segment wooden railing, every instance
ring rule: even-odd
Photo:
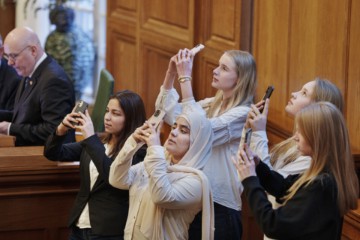
[[[15,137],[13,136],[11,136],[0,134],[0,147],[10,147],[15,146]]]
[[[67,223],[68,215],[72,206],[79,187],[79,167],[77,162],[64,164],[47,160],[43,155],[43,147],[0,147],[0,238],[5,240],[10,239],[14,240],[19,239],[37,240],[41,239],[46,240],[57,240],[68,239],[68,230]]]

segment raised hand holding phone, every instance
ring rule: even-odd
[[[85,113],[79,112],[81,116],[81,118],[78,118],[78,125],[75,127],[79,130],[80,130],[84,139],[89,137],[95,134],[93,123],[88,111],[85,110]]]
[[[81,113],[80,112],[84,114],[85,114],[85,112],[88,107],[88,103],[84,102],[86,101],[80,100],[77,104],[73,112],[77,113]]]
[[[270,98],[272,94],[272,93],[274,90],[274,86],[271,85],[269,86],[268,87],[262,99],[262,100],[266,101],[266,99]],[[263,105],[263,109],[262,107],[259,111],[261,112],[259,113],[262,113],[264,108],[265,102]]]
[[[88,107],[88,103],[84,102],[86,101],[80,100],[77,104],[74,110],[72,111],[75,113],[81,113],[85,114],[85,112]],[[79,125],[78,123],[74,122],[72,122],[72,125],[76,126]]]
[[[150,124],[155,127],[155,129],[157,128],[159,124],[163,119],[165,115],[165,111],[158,109],[154,112],[154,113],[148,120],[149,124]]]

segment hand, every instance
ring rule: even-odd
[[[176,63],[177,54],[173,56],[170,59],[167,72],[171,74],[177,74]]]
[[[252,113],[253,109],[253,105],[251,105],[251,108],[249,112],[248,113],[247,118],[245,124],[245,129],[251,128],[250,121],[253,116]],[[259,110],[259,113],[262,108],[263,110],[264,105],[264,100],[261,100],[261,101],[255,104],[256,108],[260,109]]]
[[[237,158],[233,157],[232,156],[232,160],[239,174],[241,181],[251,176],[256,176],[256,166],[260,161],[260,160],[257,155],[254,154],[247,145],[248,144],[244,144],[242,148],[242,149],[239,150]]]
[[[138,143],[142,142],[147,144],[148,146],[157,145],[161,145],[160,137],[160,133],[163,123],[163,121],[162,120],[157,128],[151,124],[146,121],[142,126],[136,129],[132,136],[135,140]]]
[[[58,126],[56,130],[56,134],[60,136],[65,135],[69,129],[75,129],[75,126],[72,124],[78,122],[77,117],[78,119],[79,115],[80,114],[72,112],[68,114],[67,114],[60,124]]]
[[[86,110],[84,114],[80,112],[80,118],[77,118],[79,125],[76,126],[76,128],[77,128],[81,131],[84,138],[85,139],[95,134],[94,129],[94,127],[90,116],[88,110]]]
[[[7,135],[10,122],[9,122],[4,121],[0,122],[0,134],[2,134]]]
[[[174,60],[175,60],[178,76],[191,76],[192,74],[193,58],[192,54],[189,49],[185,49],[187,48],[183,49],[180,49]]]
[[[146,142],[145,137],[150,135],[149,127],[146,121],[142,126],[139,127],[134,131],[132,135],[136,142],[138,143],[142,142],[144,143]]]
[[[159,123],[158,127],[156,127],[152,124],[148,123],[148,125],[150,130],[150,134],[151,135],[147,134],[146,139],[146,144],[149,146],[161,145],[160,136],[161,129],[163,125],[164,121],[163,120]]]
[[[266,131],[267,116],[268,112],[269,103],[270,99],[266,99],[265,104],[264,106],[264,101],[262,100],[255,105],[251,105],[251,109],[248,114],[246,122],[246,128],[251,127],[253,131]],[[262,113],[259,111],[263,108],[264,108]]]

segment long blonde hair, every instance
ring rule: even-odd
[[[257,83],[256,72],[256,65],[255,61],[253,57],[250,53],[244,51],[236,50],[229,50],[224,53],[232,58],[237,67],[237,72],[238,80],[233,90],[233,94],[230,98],[226,100],[227,104],[225,110],[226,111],[234,107],[242,104],[246,104],[250,105],[253,100],[254,95]],[[210,118],[216,116],[219,108],[220,108],[223,101],[223,90],[218,90],[215,96],[215,98],[207,112],[207,116]]]
[[[326,79],[322,79],[318,77],[315,80],[315,85],[313,93],[311,97],[313,103],[314,102],[325,101],[329,102],[333,104],[342,112],[344,107],[344,101],[341,92],[337,86]],[[293,136],[287,139],[274,146],[271,151],[271,157],[270,162],[273,167],[277,160],[285,153],[292,149],[296,144],[294,141]],[[293,151],[287,155],[283,162],[281,167],[282,167],[296,160],[301,154],[297,151]]]
[[[312,152],[311,156],[312,160],[310,166],[289,189],[288,194],[284,197],[285,203],[294,196],[299,189],[303,186],[307,186],[323,172],[327,172],[333,175],[335,179],[337,187],[337,200],[340,213],[342,215],[346,214],[348,210],[357,208],[357,200],[359,192],[359,185],[357,176],[355,171],[353,158],[351,152],[348,132],[344,118],[342,114],[336,106],[328,102],[317,102],[306,107],[297,113],[295,121],[297,127],[297,131],[302,135],[307,143],[311,146]]]

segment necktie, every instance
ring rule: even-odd
[[[29,85],[30,79],[30,77],[25,77],[24,80],[25,80],[24,83],[24,87],[22,91],[21,96],[23,96],[25,92]]]
[[[31,77],[25,77],[25,81],[24,90],[29,86],[30,78]]]

